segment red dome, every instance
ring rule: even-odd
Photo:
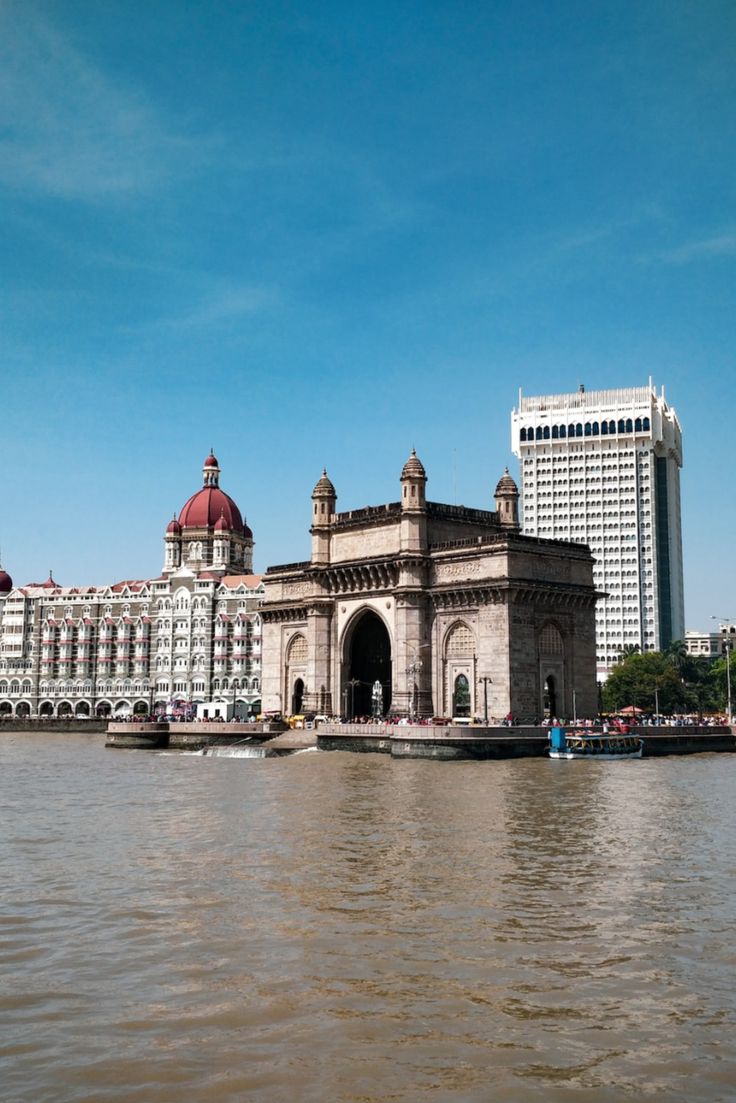
[[[218,520],[215,525],[215,531],[228,531],[228,525],[223,513]]]
[[[185,504],[179,516],[179,523],[182,528],[201,528],[212,529],[222,516],[229,531],[250,537],[252,533],[244,524],[239,509],[233,500],[218,487],[204,487],[194,494]]]
[[[12,577],[6,572],[0,568],[0,593],[7,593],[11,591],[13,587]]]
[[[203,465],[205,468],[214,467],[219,467],[217,459],[212,452],[211,452],[205,460]]]
[[[181,527],[175,517],[167,524],[166,533],[171,534],[179,535],[181,532]]]

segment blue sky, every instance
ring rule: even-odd
[[[240,505],[256,535],[255,568],[308,557],[310,491],[326,465],[344,509],[398,498],[398,474],[413,445],[428,469],[430,499],[491,508],[493,487],[511,457],[509,417],[521,386],[526,394],[662,383],[683,424],[685,460],[682,476],[687,626],[708,628],[710,614],[736,616],[733,552],[736,533],[732,494],[736,293],[736,8],[729,2],[328,3],[100,0],[5,0],[0,7],[0,202],[3,495],[0,534],[3,563],[18,584],[53,574],[63,584],[98,583],[159,573],[165,523],[199,485],[202,460],[212,445],[223,469],[222,485]]]

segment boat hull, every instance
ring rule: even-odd
[[[567,759],[616,760],[621,759],[642,758],[643,740],[627,733],[603,733],[599,734],[587,733],[577,733],[568,735],[561,729],[557,728],[552,731],[549,756],[556,759]]]
[[[605,752],[583,751],[549,751],[549,757],[555,759],[586,759],[599,761],[642,758],[642,750],[640,747],[638,750],[630,752]]]

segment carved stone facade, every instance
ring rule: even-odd
[[[465,715],[498,720],[510,714],[529,721],[547,715],[594,715],[598,709],[595,670],[595,592],[590,551],[582,545],[525,536],[519,530],[517,488],[507,471],[496,488],[495,512],[425,501],[426,473],[413,452],[401,473],[401,501],[337,514],[335,490],[325,472],[313,491],[312,555],[309,561],[270,568],[264,577],[265,596],[262,604],[263,706],[266,710],[361,716],[375,712],[375,684],[381,682],[381,713],[397,716]]]

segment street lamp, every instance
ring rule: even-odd
[[[420,673],[423,668],[423,664],[422,660],[418,658],[419,651],[429,648],[430,644],[422,644],[417,650],[413,652],[413,657],[406,670],[407,676],[412,678],[412,689],[410,703],[410,721],[416,719],[418,687],[416,681],[416,675]]]
[[[489,676],[480,676],[478,679],[479,684],[483,684],[484,690],[484,720],[485,726],[488,726],[488,685],[492,683],[492,678]]]
[[[354,722],[355,718],[354,697],[355,687],[360,685],[360,679],[355,678],[351,678],[348,683],[351,695],[350,699],[351,701],[351,713],[350,720]]]
[[[732,724],[732,706],[731,691],[730,668],[730,661],[731,641],[724,637],[723,645],[726,656],[727,686],[727,703],[728,723]],[[710,618],[719,620],[721,625],[732,623],[731,618],[719,618],[714,615]]]

